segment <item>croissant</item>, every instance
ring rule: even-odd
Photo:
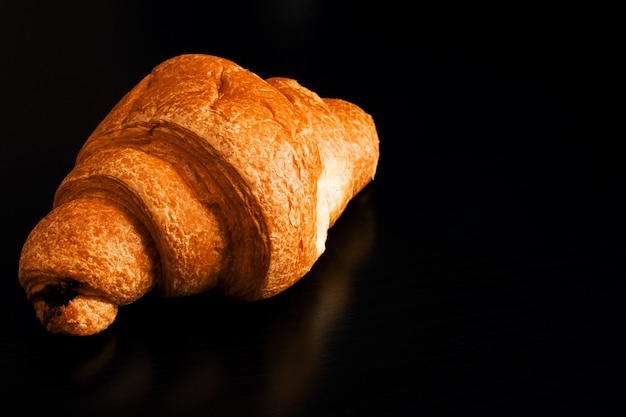
[[[20,255],[18,278],[39,319],[48,332],[75,335],[91,335],[107,329],[117,316],[118,307],[132,303],[152,290],[167,298],[197,294],[215,288],[226,296],[244,300],[264,299],[282,292],[305,275],[324,251],[328,231],[350,201],[375,176],[379,155],[379,141],[373,119],[358,106],[339,99],[325,99],[288,78],[262,78],[226,59],[209,55],[192,54],[177,56],[160,64],[125,96],[95,129],[78,153],[75,166],[56,189],[52,210],[29,233]]]

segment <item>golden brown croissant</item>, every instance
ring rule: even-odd
[[[131,303],[153,289],[165,296],[185,296],[216,288],[228,296],[246,300],[264,299],[283,291],[307,273],[324,250],[328,230],[351,199],[374,177],[379,155],[378,138],[372,118],[356,105],[337,99],[323,99],[291,79],[277,78],[263,79],[228,60],[206,55],[181,55],[159,65],[116,105],[90,136],[78,154],[75,167],[61,183],[55,195],[53,210],[35,226],[23,246],[19,266],[19,279],[41,322],[50,332],[77,335],[94,334],[107,328],[116,317],[118,306]]]

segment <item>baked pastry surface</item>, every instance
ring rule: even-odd
[[[118,306],[129,304],[153,289],[164,296],[185,296],[217,288],[227,296],[250,300],[270,297],[288,288],[306,274],[324,250],[327,232],[352,198],[375,176],[379,156],[378,137],[372,117],[355,105],[339,99],[325,99],[288,78],[264,79],[228,60],[208,55],[182,55],[161,63],[116,105],[90,136],[79,153],[76,164],[56,192],[52,211],[36,225],[23,246],[19,267],[19,279],[41,322],[50,332],[77,335],[94,334],[107,328],[116,317]]]

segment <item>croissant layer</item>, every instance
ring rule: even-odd
[[[182,55],[161,63],[115,106],[90,136],[78,154],[76,164],[56,191],[52,211],[34,227],[23,248],[19,266],[19,279],[39,318],[50,332],[78,335],[94,334],[105,329],[115,320],[118,306],[131,303],[153,289],[164,296],[186,296],[216,288],[228,296],[249,300],[271,297],[289,287],[306,274],[324,250],[328,231],[350,201],[374,176],[378,160],[378,138],[372,118],[356,105],[337,99],[324,99],[289,78],[263,79],[228,60],[208,55]]]

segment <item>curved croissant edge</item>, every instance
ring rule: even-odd
[[[43,325],[51,332],[85,336],[105,330],[116,318],[118,306],[129,304],[155,288],[165,296],[191,295],[217,287],[226,295],[249,300],[269,297],[291,286],[308,271],[324,249],[327,232],[349,202],[374,176],[378,160],[378,138],[372,118],[353,104],[337,99],[323,99],[293,80],[281,78],[262,79],[228,60],[204,55],[184,55],[164,62],[126,95],[96,129],[80,151],[76,165],[57,190],[53,210],[37,224],[25,242],[20,259],[19,278]]]

